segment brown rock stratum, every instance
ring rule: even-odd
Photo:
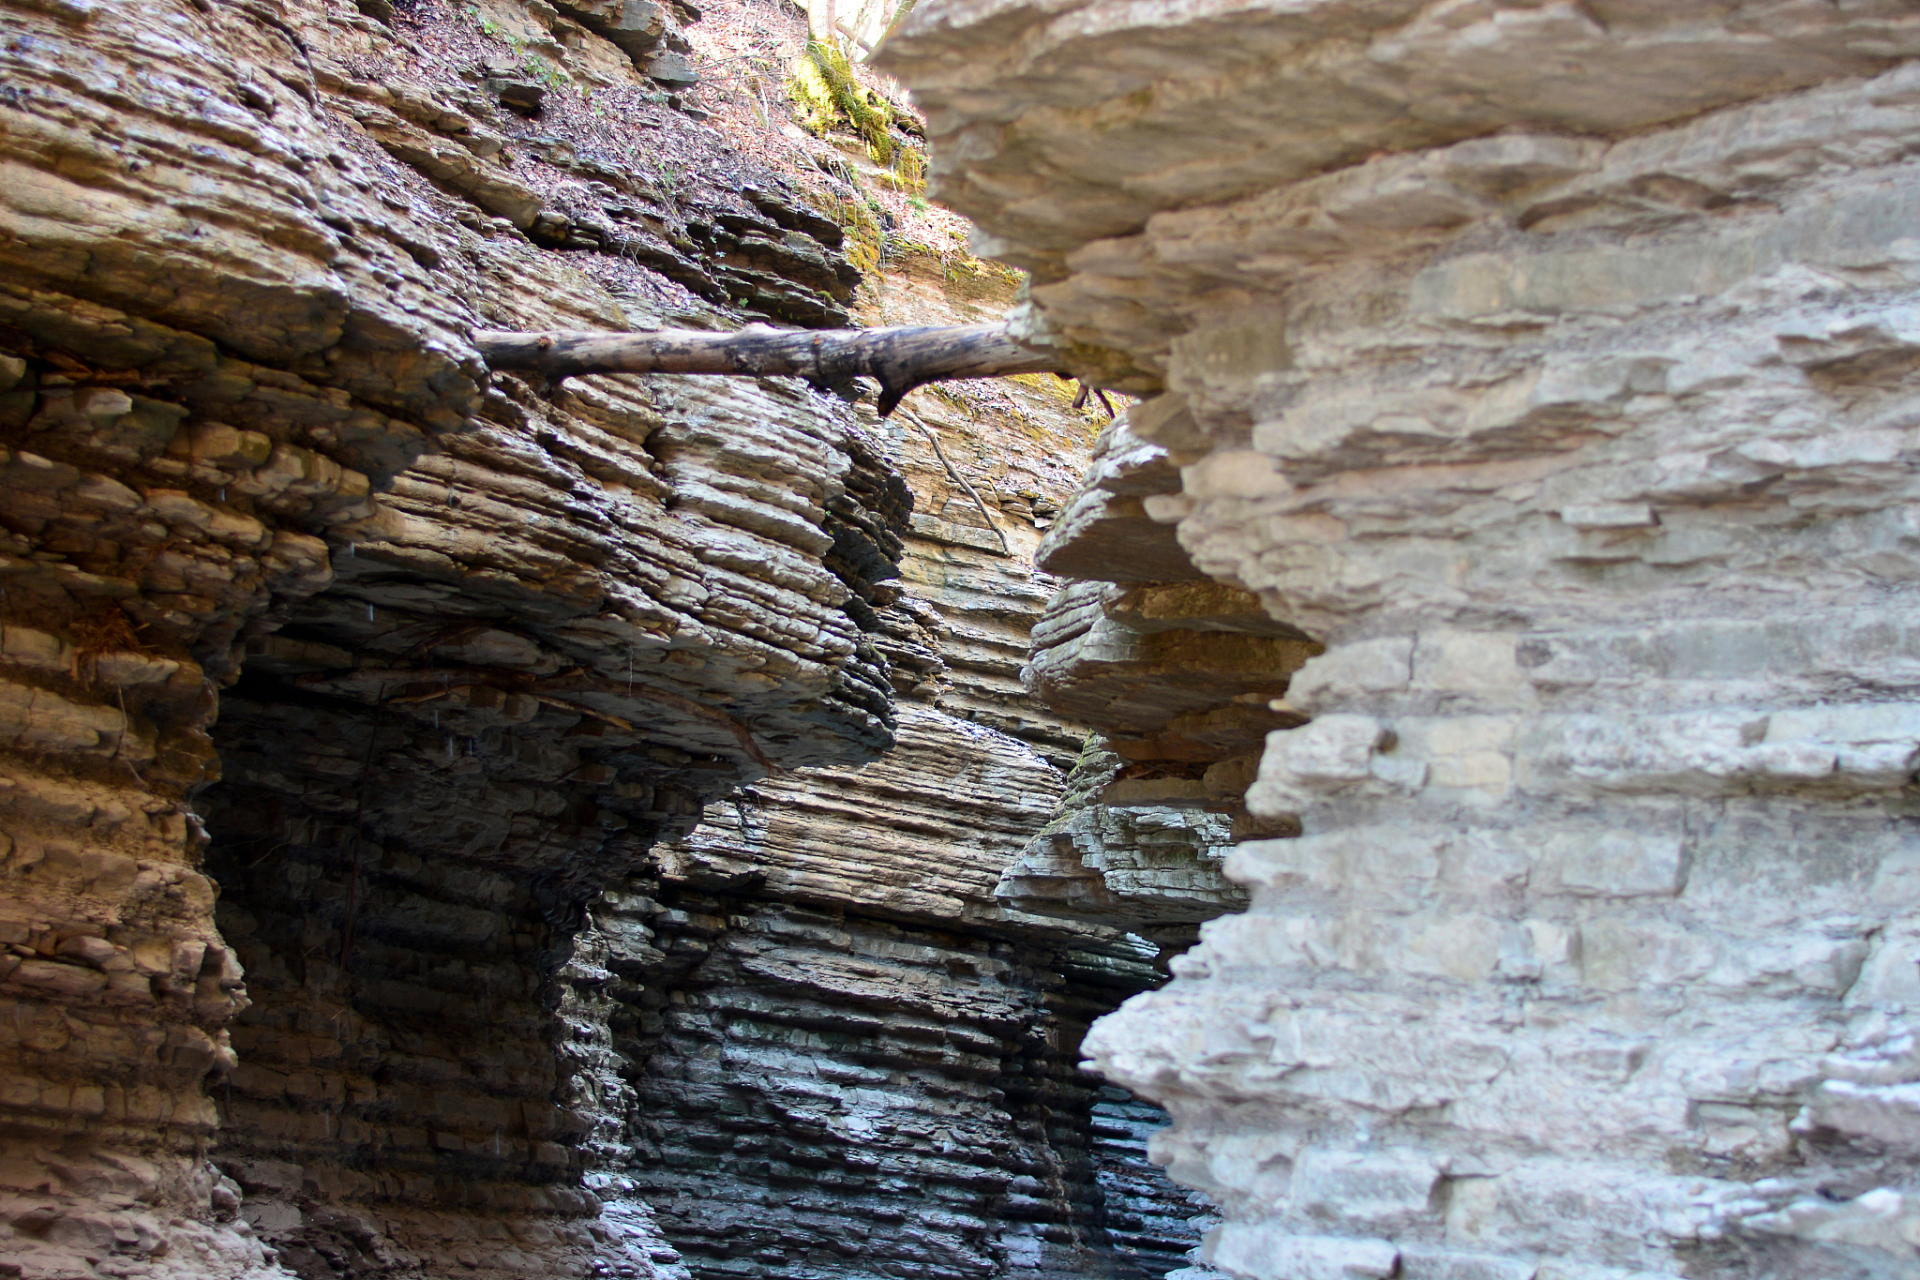
[[[1177,978],[1097,1025],[1086,1044],[1097,1069],[1173,1111],[1155,1155],[1223,1209],[1209,1261],[1246,1280],[1832,1280],[1920,1276],[1915,771],[1920,762],[1920,670],[1914,665],[1917,243],[1920,14],[1900,3],[1330,0],[1212,5],[932,0],[914,11],[884,56],[927,112],[941,195],[983,228],[982,247],[1031,268],[1040,320],[1144,393],[1127,431],[1168,455],[1157,484],[1109,467],[1074,505],[1081,531],[1048,562],[1075,578],[1036,637],[1035,689],[1150,760],[1205,759],[1153,683],[1102,710],[1081,692],[1144,670],[1168,632],[1143,627],[1141,533],[1158,520],[1208,579],[1318,644],[1276,701],[1245,806],[1276,837],[1239,843],[1223,869],[1252,899],[1173,963]],[[1129,891],[1131,868],[1062,891],[1089,912]]]
[[[1046,595],[1030,556],[1084,460],[1089,419],[1037,386],[911,400],[894,421],[792,379],[589,378],[555,386],[486,370],[473,331],[846,325],[856,304],[914,322],[987,322],[1012,300],[907,262],[861,287],[838,224],[694,117],[687,5],[280,3],[24,1],[0,7],[0,1276],[708,1276],[1161,1274],[1180,1259],[1198,1206],[1141,1159],[1155,1109],[1076,1071],[1085,1024],[1155,979],[1152,949],[1115,927],[1025,914],[994,899],[1000,871],[1048,820],[1083,731],[1024,706],[1017,672]]]
[[[1045,378],[911,395],[884,421],[853,385],[627,374],[549,381],[486,368],[475,332],[998,323],[1012,290],[972,258],[875,238],[863,141],[798,149],[829,176],[795,181],[697,95],[725,85],[773,135],[766,51],[805,29],[797,10],[716,0],[743,51],[716,59],[688,3],[392,0],[11,0],[0,34],[0,1276],[111,1277],[1160,1277],[1179,1265],[1205,1203],[1157,1178],[1145,1148],[1220,1207],[1207,1262],[1245,1280],[1901,1280],[1920,1276],[1914,775],[1920,759],[1912,612],[1920,13],[1877,0],[1275,0],[1237,6],[924,0],[883,57],[915,87],[942,194],[1033,280],[1010,331],[1139,403],[1105,428]]]

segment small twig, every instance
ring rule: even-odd
[[[947,458],[939,442],[937,432],[914,411],[905,409],[907,416],[926,433],[937,457],[951,478],[969,494],[989,528],[996,536],[1005,555],[1011,556],[1012,552],[1004,535],[992,518],[984,501],[972,485]]]
[[[402,705],[422,703],[450,696],[450,687],[422,694],[412,695],[399,695],[386,700],[386,705]]]
[[[112,759],[121,763],[141,787],[146,785],[144,778],[131,762],[123,758],[121,754],[127,737],[132,728],[131,718],[127,712],[123,687],[117,687],[115,691],[122,720],[122,725],[116,737]]]
[[[635,725],[630,721],[584,704],[545,694],[531,694],[535,699],[543,704],[573,712],[600,720],[626,732],[635,732]]]
[[[268,844],[265,852],[251,862],[245,864],[247,870],[252,870],[257,868],[269,858],[291,847],[291,842],[283,841],[276,844]]]

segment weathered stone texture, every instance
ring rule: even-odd
[[[484,375],[464,336],[476,323],[623,327],[679,318],[726,324],[704,297],[755,307],[764,318],[838,321],[854,278],[821,220],[766,187],[661,192],[614,157],[534,127],[497,103],[527,103],[483,56],[462,70],[410,34],[319,3],[10,6],[0,53],[0,801],[3,824],[0,1267],[36,1277],[301,1275],[680,1274],[640,1202],[603,1203],[584,1185],[598,1155],[556,982],[587,899],[735,783],[779,769],[871,758],[892,741],[888,671],[856,604],[894,573],[910,499],[898,475],[841,402],[776,384],[680,386],[613,378],[554,392]],[[640,90],[633,68],[539,5],[488,8],[518,38],[575,40],[579,70]],[[694,131],[660,113],[633,126]]]
[[[1111,925],[1128,929],[1163,945],[1192,942],[1188,927],[1246,905],[1245,891],[1225,878],[1223,865],[1233,845],[1233,821],[1228,815],[1197,806],[1152,803],[1139,795],[1150,783],[1110,804],[1102,798],[1116,789],[1124,761],[1093,736],[1068,779],[1053,816],[1002,875],[996,893],[1000,900],[1025,911]]]
[[[1233,840],[1294,829],[1289,819],[1262,822],[1243,803],[1266,733],[1304,719],[1283,700],[1292,673],[1322,648],[1296,626],[1270,618],[1252,593],[1205,578],[1166,526],[1148,515],[1148,504],[1166,501],[1179,488],[1180,475],[1167,448],[1138,434],[1134,418],[1152,419],[1151,409],[1120,415],[1096,440],[1081,490],[1037,549],[1045,568],[1078,578],[1057,590],[1036,627],[1023,681],[1042,703],[1102,732],[1084,746],[1057,813],[1003,876],[999,897],[1023,910],[1129,928],[1174,953],[1193,943],[1197,924],[1245,904],[1245,892],[1225,879],[1222,864]]]
[[[1249,914],[1213,922],[1172,983],[1098,1025],[1087,1050],[1108,1076],[1167,1104],[1177,1120],[1155,1153],[1226,1212],[1210,1261],[1240,1277],[1497,1277],[1514,1280],[1920,1275],[1909,1093],[1916,1087],[1912,791],[1920,731],[1906,620],[1914,590],[1913,196],[1920,23],[1908,5],[1328,3],[1217,10],[1106,3],[1042,10],[997,4],[927,4],[890,54],[930,110],[949,197],[1040,277],[1034,300],[1062,335],[1109,352],[1111,375],[1160,392],[1133,419],[1182,466],[1180,493],[1143,499],[1209,576],[1256,593],[1270,614],[1328,645],[1293,676],[1284,704],[1314,721],[1270,735],[1247,805],[1305,835],[1240,844],[1227,870],[1254,893]]]
[[[1101,920],[1030,911],[995,894],[1007,865],[1054,814],[1082,728],[1026,706],[1019,668],[1055,584],[1030,563],[1083,463],[1090,422],[1050,377],[966,395],[921,394],[892,421],[792,382],[603,378],[554,387],[486,373],[466,340],[470,328],[846,323],[853,308],[948,318],[1010,301],[1001,275],[974,289],[929,259],[859,299],[837,226],[737,156],[652,85],[687,85],[686,4],[285,0],[118,5],[20,0],[0,12],[0,860],[0,1276],[441,1280],[448,1276],[1158,1276],[1181,1260],[1198,1206],[1140,1160],[1160,1112],[1077,1069],[1086,1024],[1159,976],[1132,912]],[[593,109],[560,82],[607,91]]]
[[[614,1004],[605,1070],[630,1092],[622,1157],[606,1176],[656,1207],[660,1228],[698,1276],[1159,1277],[1197,1243],[1194,1203],[1139,1158],[1158,1109],[1099,1086],[1078,1068],[1080,1040],[1090,1019],[1157,980],[1154,946],[1126,934],[1133,918],[1082,922],[1033,913],[996,895],[1005,867],[1056,812],[1074,728],[1025,709],[1018,667],[1052,584],[1035,576],[1028,556],[1076,472],[1064,464],[1018,474],[1021,430],[1044,433],[1058,456],[1083,458],[1086,423],[1049,390],[1017,387],[976,397],[919,395],[886,430],[917,495],[899,581],[872,594],[877,647],[892,660],[898,737],[886,757],[865,766],[812,768],[760,781],[708,809],[699,828],[658,848],[656,877],[604,894],[592,907],[605,973],[575,980]],[[945,318],[933,299],[918,298],[915,319]],[[912,269],[882,285],[912,291]],[[1125,1123],[1100,1120],[1103,1104]]]
[[[1089,1089],[1072,1053],[1089,1019],[1140,984],[1140,956],[1093,956],[1093,965],[1034,946],[853,914],[681,892],[668,895],[651,939],[669,964],[699,962],[671,982],[672,1002],[639,1037],[644,1062],[628,1177],[657,1208],[662,1228],[698,1274],[862,1276],[897,1271],[940,1277],[1079,1275],[1107,1271],[1103,1206],[1094,1176]]]

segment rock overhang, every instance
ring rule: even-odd
[[[1067,340],[1118,353],[1163,393],[1133,410],[1133,432],[1170,450],[1181,474],[1122,513],[1098,468],[1067,526],[1076,576],[1128,578],[1128,545],[1167,521],[1197,572],[1235,586],[1328,647],[1291,674],[1284,705],[1313,722],[1269,734],[1247,808],[1302,835],[1241,843],[1223,870],[1252,891],[1249,911],[1211,924],[1169,984],[1096,1027],[1087,1048],[1101,1068],[1169,1104],[1178,1122],[1158,1151],[1228,1211],[1211,1260],[1236,1275],[1734,1276],[1756,1256],[1782,1276],[1911,1267],[1910,1254],[1865,1223],[1906,1221],[1911,1183],[1891,1093],[1856,1108],[1851,1080],[1911,1034],[1908,904],[1911,671],[1886,645],[1904,630],[1917,569],[1906,543],[1914,389],[1900,320],[1919,283],[1906,235],[1916,27],[1896,6],[1320,4],[1218,7],[930,5],[905,23],[887,57],[932,106],[940,176],[996,246],[1034,268],[1036,309]],[[1027,859],[1028,889],[1080,910],[1110,910],[1114,891],[1049,848]],[[1063,638],[1119,622],[1084,583],[1055,618]],[[1056,690],[1089,672],[1060,644],[1037,665]],[[1201,125],[1180,156],[1155,149],[1154,130]]]
[[[1349,3],[1186,5],[928,5],[902,22],[876,60],[910,84],[929,115],[937,190],[980,228],[981,248],[1034,272],[1033,300],[1061,339],[1126,355],[1132,378],[1147,385],[1205,377],[1168,344],[1243,309],[1257,326],[1266,297],[1321,260],[1380,230],[1447,232],[1472,219],[1483,202],[1574,175],[1598,145],[1746,101],[1888,70],[1920,45],[1912,15],[1893,3],[1845,14],[1786,3],[1759,6]],[[1370,189],[1356,205],[1268,194],[1326,179]],[[1353,176],[1409,167],[1413,154],[1466,143],[1437,174],[1394,174],[1386,184]],[[1216,341],[1192,354],[1219,361]],[[1255,226],[1268,244],[1240,243]]]

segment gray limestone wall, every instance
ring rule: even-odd
[[[1526,1280],[1822,1280],[1919,1276],[1913,784],[1920,746],[1910,615],[1916,590],[1913,202],[1920,21],[1906,4],[1276,4],[1184,9],[1101,0],[1039,10],[1006,3],[922,5],[884,56],[928,110],[946,196],[982,226],[988,243],[1034,269],[1039,318],[1145,400],[1130,430],[1168,450],[1179,477],[1138,500],[1205,572],[1326,647],[1291,674],[1244,800],[1251,815],[1299,834],[1238,844],[1225,873],[1252,893],[1247,912],[1210,922],[1169,983],[1096,1026],[1087,1050],[1107,1077],[1167,1105],[1176,1120],[1153,1154],[1225,1213],[1207,1248],[1212,1266],[1248,1280],[1366,1277]]]

